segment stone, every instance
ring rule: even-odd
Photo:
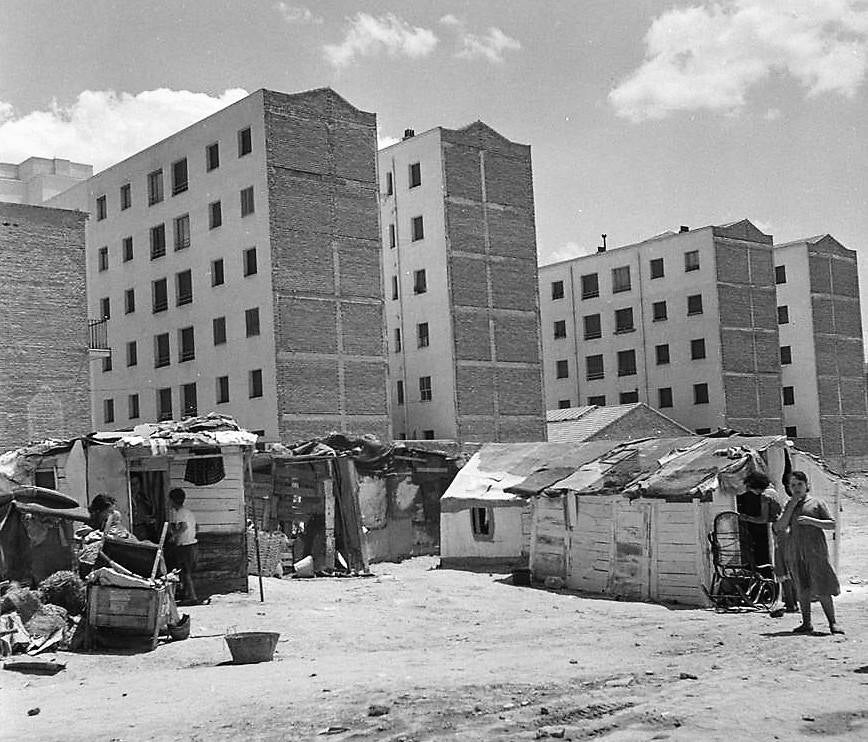
[[[388,706],[379,704],[371,704],[368,708],[367,714],[371,717],[377,717],[385,715],[389,713],[390,709]]]

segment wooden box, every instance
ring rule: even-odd
[[[87,627],[90,635],[94,631],[109,630],[131,636],[147,637],[151,640],[152,646],[156,645],[160,631],[166,628],[168,613],[167,593],[165,587],[149,589],[96,585],[90,585],[88,589],[87,608]]]

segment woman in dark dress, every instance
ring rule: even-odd
[[[832,598],[840,593],[839,582],[831,565],[824,530],[834,530],[836,524],[825,504],[809,495],[810,488],[805,472],[793,471],[788,482],[791,498],[775,526],[776,530],[787,533],[786,544],[786,563],[797,590],[803,623],[792,631],[796,633],[811,633],[813,629],[811,621],[811,601],[820,601],[832,634],[843,634],[844,630],[837,626]]]

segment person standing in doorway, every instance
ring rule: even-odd
[[[171,505],[169,514],[170,548],[167,553],[170,569],[178,568],[180,572],[181,584],[183,592],[184,603],[191,604],[198,603],[192,575],[196,563],[197,541],[197,526],[195,517],[189,509],[185,507],[186,494],[182,488],[174,488],[169,493],[169,498]]]
[[[786,544],[786,563],[796,587],[802,615],[802,624],[794,629],[794,633],[812,633],[811,610],[812,599],[820,602],[828,622],[831,634],[844,634],[844,630],[837,625],[832,597],[840,594],[839,581],[830,563],[827,543],[823,531],[835,529],[835,522],[824,503],[810,496],[810,487],[806,473],[793,470],[788,481],[790,499],[777,525],[777,529],[787,533]]]

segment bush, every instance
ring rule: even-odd
[[[86,591],[84,582],[77,575],[70,571],[58,571],[48,577],[39,584],[38,591],[43,603],[59,606],[66,609],[69,614],[74,615],[80,614],[84,611],[86,600]]]

